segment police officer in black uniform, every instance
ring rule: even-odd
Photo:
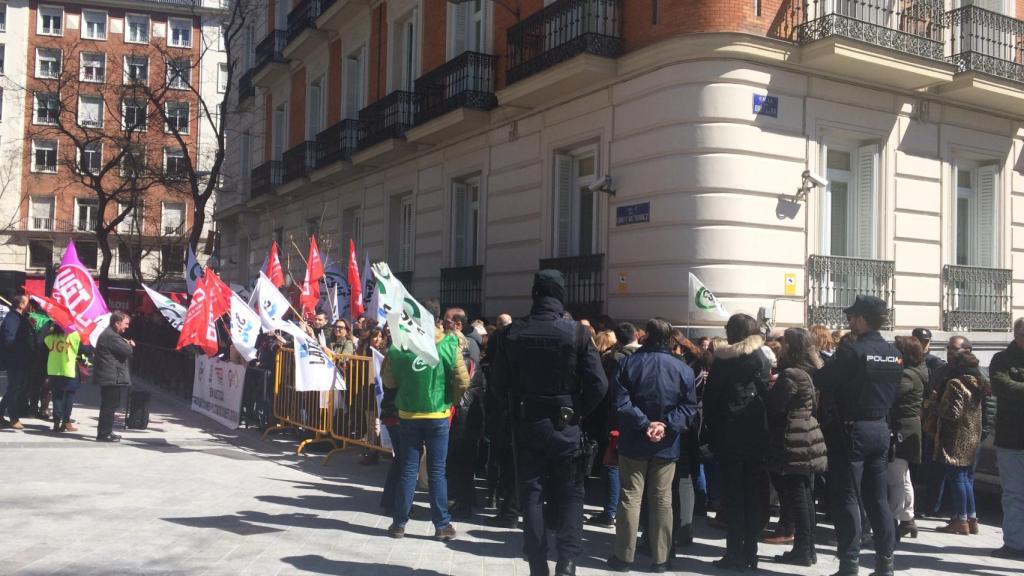
[[[834,413],[823,425],[828,451],[829,478],[838,544],[839,571],[835,576],[856,576],[858,572],[862,530],[861,507],[866,511],[872,528],[876,563],[872,576],[889,576],[893,575],[894,523],[887,496],[886,475],[891,438],[890,428],[886,419],[894,402],[902,373],[902,360],[897,349],[879,335],[879,329],[888,322],[888,308],[886,302],[874,296],[858,296],[854,304],[844,310],[855,339],[849,339],[840,346],[831,361],[817,373],[814,379],[823,396],[834,402]]]
[[[581,419],[595,409],[605,395],[608,384],[598,353],[585,326],[564,317],[565,283],[562,273],[555,270],[543,270],[536,274],[532,292],[533,306],[529,316],[517,321],[498,334],[491,372],[491,382],[496,393],[503,396],[511,412],[514,431],[514,447],[523,517],[524,550],[530,565],[531,576],[549,575],[544,507],[548,505],[549,519],[557,533],[557,553],[556,576],[575,576],[575,561],[582,550],[584,481],[592,444],[584,442],[580,425]]]

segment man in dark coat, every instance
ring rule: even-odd
[[[112,433],[114,416],[115,411],[120,401],[120,389],[130,385],[129,361],[132,355],[135,343],[123,336],[130,326],[130,317],[122,311],[114,311],[111,316],[109,327],[102,332],[98,339],[95,354],[93,382],[101,388],[101,399],[97,438],[101,442],[118,442],[122,437]]]
[[[995,427],[995,442],[1002,488],[1003,528],[1004,545],[991,553],[997,557],[1024,560],[1024,421],[1021,417],[1024,412],[1024,318],[1018,318],[1014,324],[1014,339],[1005,349],[994,356],[990,366],[991,387],[998,404]]]
[[[27,372],[30,368],[29,364],[34,346],[33,334],[28,316],[29,298],[25,295],[19,295],[13,298],[11,308],[0,326],[0,359],[7,372],[8,387],[0,403],[0,427],[11,427],[19,430],[24,427],[20,422],[21,411],[25,400]],[[5,413],[9,416],[10,422],[3,419]]]
[[[615,377],[613,401],[618,415],[620,434],[618,446],[622,483],[622,495],[617,516],[615,554],[607,561],[612,570],[627,571],[634,560],[641,500],[646,486],[649,496],[651,527],[647,532],[653,554],[652,569],[656,572],[667,571],[672,553],[672,526],[671,493],[676,461],[680,456],[683,432],[691,427],[697,416],[697,405],[693,371],[682,360],[672,355],[670,345],[671,325],[663,319],[655,318],[646,323],[647,339],[643,347],[620,363]]]

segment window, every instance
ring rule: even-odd
[[[217,89],[220,94],[226,92],[228,83],[228,68],[226,63],[221,63],[218,65],[217,78]]]
[[[91,53],[83,52],[81,55],[81,81],[102,83],[105,79],[105,54],[101,53]]]
[[[98,174],[102,168],[102,142],[91,142],[83,145],[79,152],[79,171],[86,174]]]
[[[150,37],[150,21],[149,17],[144,15],[128,14],[126,17],[126,27],[125,42],[133,43],[148,44]]]
[[[178,59],[168,61],[167,66],[167,83],[170,88],[175,89],[187,89],[190,87],[191,73],[191,63],[189,59]]]
[[[272,160],[280,161],[282,158],[287,137],[288,104],[285,102],[274,110],[273,118],[272,147]]]
[[[414,269],[414,207],[412,194],[405,195],[393,197],[390,204],[389,247],[389,261],[395,264],[394,271],[399,272],[408,272]]]
[[[137,83],[144,84],[148,83],[148,57],[144,56],[130,55],[124,56],[124,84],[130,84]]]
[[[450,6],[451,13],[449,34],[450,42],[449,60],[467,51],[486,53],[489,49],[487,38],[487,2],[466,2]]]
[[[144,211],[140,199],[140,204],[132,206],[127,203],[118,203],[118,214],[124,213],[126,217],[118,224],[118,232],[128,234],[141,234],[144,229]]]
[[[167,126],[166,131],[172,133],[189,134],[189,103],[185,102],[168,102],[166,106]]]
[[[323,92],[322,88],[323,84],[323,76],[311,82],[308,90],[307,123],[307,140],[315,140],[317,135],[324,128],[323,113]]]
[[[873,258],[875,249],[875,215],[874,210],[877,185],[878,146],[873,144],[864,146],[831,147],[826,150],[827,184],[823,205],[823,253],[827,255],[867,258]]]
[[[0,74],[3,74],[5,69],[5,45],[0,43]]]
[[[164,173],[171,179],[183,179],[187,176],[188,172],[184,150],[177,148],[164,148]]]
[[[6,32],[6,11],[7,7],[6,3],[0,3],[0,32]]]
[[[38,240],[31,240],[29,243],[29,268],[45,268],[53,263],[53,245],[52,241]]]
[[[555,156],[555,236],[556,240],[555,255],[559,257],[569,257],[590,255],[598,253],[599,209],[599,193],[589,191],[589,185],[595,182],[598,174],[597,155],[597,147],[589,146],[566,153]]]
[[[55,199],[52,195],[47,197],[33,196],[30,199],[30,223],[30,230],[52,230],[55,211]]]
[[[34,97],[35,101],[34,112],[35,110],[34,121],[37,124],[43,124],[52,125],[58,123],[60,103],[56,94],[50,93],[36,93]]]
[[[63,36],[63,8],[51,6],[39,6],[37,12],[38,16],[37,23],[37,34],[42,35],[59,36]]]
[[[453,267],[475,266],[477,262],[477,251],[480,202],[479,191],[479,177],[474,177],[452,183],[452,256],[451,261]]]
[[[179,246],[163,246],[161,249],[161,265],[165,274],[176,276],[180,276],[184,273],[185,265],[185,253],[183,248]]]
[[[107,36],[107,13],[104,11],[82,10],[82,34],[83,38],[95,40],[106,40]]]
[[[98,207],[98,201],[94,199],[78,198],[76,201],[76,229],[80,231],[91,231],[97,226],[99,214]]]
[[[254,50],[256,44],[255,39],[255,31],[254,26],[251,24],[246,27],[244,37],[243,55],[244,68],[245,72],[251,70],[254,64],[255,57]]]
[[[147,105],[145,101],[137,101],[127,100],[122,103],[122,129],[128,131],[146,131],[148,124],[148,120]]]
[[[124,243],[119,243],[117,250],[118,264],[117,273],[122,276],[131,276],[134,269],[141,269],[141,259],[140,254],[136,253],[130,246]]]
[[[366,88],[365,47],[361,47],[348,55],[345,61],[344,92],[344,113],[346,119],[358,119],[358,112],[366,105],[365,100]]]
[[[397,64],[393,70],[392,86],[394,90],[412,91],[414,87],[414,81],[417,75],[418,61],[417,23],[418,19],[416,8],[404,17],[395,23],[396,35],[394,39],[394,60]]]
[[[96,96],[81,96],[79,99],[78,118],[79,124],[84,127],[99,128],[103,126],[104,105],[102,97]]]
[[[146,162],[146,150],[144,146],[140,145],[134,145],[124,149],[121,162],[121,173],[123,177],[129,178],[133,178],[142,174],[145,168]]]
[[[247,131],[242,134],[239,155],[239,173],[243,187],[248,184],[251,172],[252,152],[252,137],[250,132]]]
[[[997,265],[996,236],[998,185],[998,166],[994,165],[974,166],[970,163],[962,162],[956,168],[957,183],[955,209],[955,264],[982,267],[993,267]]]
[[[93,270],[97,269],[98,253],[98,247],[96,242],[86,242],[76,241],[75,244],[79,259],[86,268]]]
[[[33,153],[33,157],[32,172],[56,173],[57,169],[57,158],[58,144],[56,140],[33,140],[32,147]]]
[[[192,44],[192,24],[191,20],[170,18],[168,21],[169,34],[168,35],[168,45],[174,47],[190,48]]]
[[[4,96],[3,88],[0,88],[0,119],[2,119],[3,115],[3,94]]]
[[[58,78],[60,74],[61,70],[62,53],[59,49],[45,48],[36,48],[36,78]]]
[[[162,231],[164,235],[183,235],[185,218],[185,211],[186,207],[184,203],[169,203],[165,202],[162,204],[161,223]]]
[[[362,250],[361,233],[361,228],[362,216],[360,207],[352,207],[344,210],[342,214],[342,250],[347,252],[350,240],[354,242],[358,250]]]

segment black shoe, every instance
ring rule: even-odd
[[[616,572],[626,572],[630,571],[631,567],[631,563],[626,562],[613,555],[607,559],[607,564],[609,569]]]
[[[848,563],[841,561],[840,562],[839,570],[831,576],[858,576],[859,570],[859,563]]]
[[[711,562],[715,567],[720,569],[732,571],[743,572],[747,570],[747,564],[728,557],[722,557],[724,558]]]
[[[576,576],[576,566],[574,561],[570,560],[559,560],[556,564],[554,576]]]
[[[53,423],[53,432],[55,433],[59,433],[63,431],[64,431],[60,420],[54,418]]]
[[[894,572],[894,559],[892,555],[884,556],[880,554],[875,554],[875,569],[870,576],[893,576]]]
[[[672,566],[671,561],[667,560],[666,562],[662,563],[652,563],[650,567],[650,572],[657,573],[664,573],[672,570]]]
[[[1005,559],[1024,560],[1024,550],[1018,550],[1004,545],[1000,548],[992,551],[991,556],[996,558]]]
[[[675,538],[675,545],[678,547],[690,547],[693,543],[693,537],[692,524],[681,527],[676,531]]]
[[[783,564],[793,565],[805,567],[809,567],[815,565],[817,560],[816,556],[813,556],[792,551],[788,551],[780,555],[775,555],[775,562]]]
[[[98,436],[96,442],[108,442],[115,443],[121,441],[121,436],[114,434],[106,434],[108,435]]]
[[[590,516],[585,522],[586,524],[607,527],[611,527],[615,526],[615,517],[603,511],[602,513]]]
[[[500,513],[498,515],[485,519],[485,523],[489,526],[507,528],[514,528],[518,527],[518,517],[505,513]]]

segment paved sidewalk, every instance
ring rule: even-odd
[[[324,467],[322,455],[294,456],[295,439],[286,433],[262,442],[255,430],[229,431],[189,410],[184,403],[155,391],[150,428],[145,431],[124,431],[122,444],[94,443],[98,391],[89,385],[83,387],[75,413],[81,432],[54,436],[46,422],[26,418],[26,431],[0,431],[0,509],[5,513],[0,528],[0,575],[65,574],[79,576],[98,574],[321,574],[391,576],[452,574],[497,576],[529,574],[526,563],[519,558],[520,533],[467,522],[458,522],[459,538],[447,544],[433,541],[429,521],[412,520],[405,540],[391,540],[384,532],[390,521],[377,513],[386,466],[359,467],[355,452],[343,454]],[[987,576],[1022,574],[1024,563],[992,559],[987,552],[1002,542],[999,527],[983,526],[981,536],[961,537],[933,533],[936,522],[924,522],[920,538],[901,545],[896,562],[902,574],[957,574]],[[709,563],[723,554],[724,534],[698,521],[696,544],[675,561],[679,574],[719,574]],[[587,527],[580,576],[601,574],[612,545],[612,530]],[[762,562],[765,574],[828,575],[838,568],[828,546],[818,546],[822,561],[813,569],[799,569]],[[761,545],[763,558],[783,552],[784,547]],[[638,556],[637,571],[645,570],[649,558]],[[421,518],[428,518],[425,502],[420,498]],[[873,558],[867,553],[863,566],[870,566]],[[832,532],[823,526],[822,540]]]

